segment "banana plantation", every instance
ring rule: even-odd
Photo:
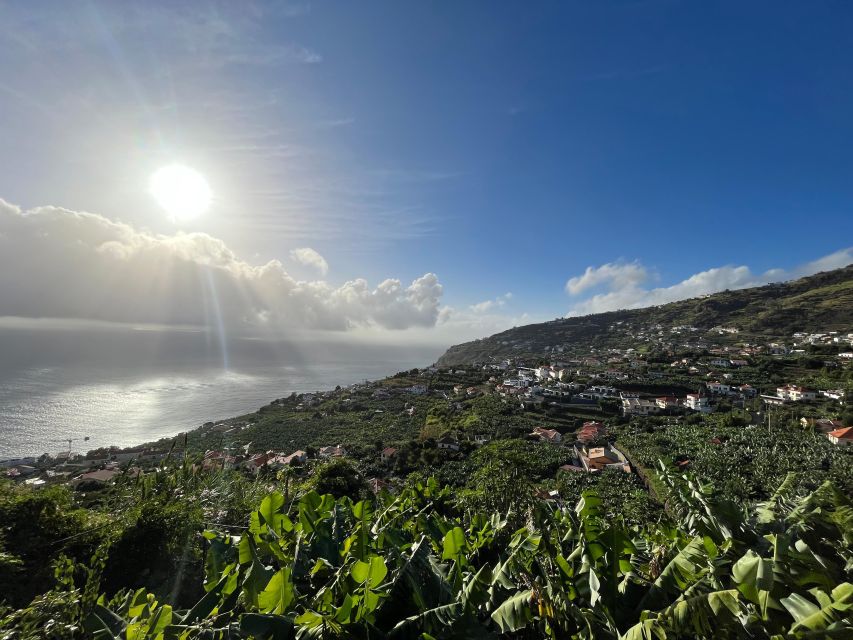
[[[384,493],[371,502],[307,492],[297,498],[275,491],[265,496],[243,526],[205,530],[204,594],[192,608],[179,609],[143,589],[99,597],[99,554],[84,569],[85,581],[79,581],[80,568],[57,566],[60,587],[46,597],[67,619],[73,632],[98,639],[243,638],[286,640],[292,638],[625,638],[630,640],[676,638],[853,638],[853,508],[848,497],[828,481],[804,497],[791,474],[768,499],[748,509],[726,500],[688,474],[674,475],[661,465],[660,478],[667,488],[666,517],[642,526],[627,526],[620,517],[602,517],[599,496],[587,491],[575,505],[540,500],[515,513],[470,513],[462,510],[450,489],[432,480],[411,486],[395,496]]]

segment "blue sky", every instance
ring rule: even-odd
[[[0,3],[0,196],[18,213],[44,205],[94,213],[160,239],[193,232],[219,239],[236,258],[221,268],[232,271],[279,261],[287,277],[312,283],[310,304],[344,316],[346,327],[411,330],[453,341],[531,320],[658,302],[841,266],[853,260],[853,6],[839,2],[388,2],[290,3]],[[157,168],[179,161],[205,174],[215,198],[207,214],[187,224],[172,223],[147,191],[148,178]],[[31,306],[18,290],[0,310],[1,315],[80,315],[79,310]],[[371,309],[344,307],[352,292],[342,285],[364,277]],[[195,243],[191,260],[211,265],[210,245]],[[400,279],[402,292],[374,293],[385,278]],[[294,257],[310,247],[326,264]],[[436,274],[413,293],[407,287],[425,274]],[[134,320],[106,311],[93,320]]]

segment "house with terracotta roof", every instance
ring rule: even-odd
[[[853,445],[853,427],[846,427],[837,429],[828,433],[827,436],[829,438],[830,442],[838,446],[849,446]]]
[[[754,397],[757,393],[755,388],[749,384],[744,384],[737,387],[738,392],[744,397],[749,398]]]
[[[234,467],[237,458],[221,451],[208,450],[205,454],[202,463],[202,468],[206,470],[223,469],[230,469]]]
[[[384,462],[390,460],[396,456],[399,451],[395,448],[390,446],[383,449],[381,453],[381,460]]]
[[[284,456],[279,456],[275,458],[274,462],[276,466],[281,465],[289,466],[304,463],[307,459],[307,453],[302,450],[297,450],[291,454]]]
[[[711,392],[717,394],[728,394],[730,391],[730,385],[725,384],[718,381],[714,381],[706,383],[706,388]]]
[[[582,427],[576,434],[576,439],[581,442],[588,443],[601,439],[607,435],[607,429],[603,423],[595,421],[588,421],[583,423]]]
[[[679,403],[678,398],[673,396],[664,396],[655,398],[655,402],[658,408],[664,410],[678,407]]]
[[[561,442],[562,436],[559,431],[542,427],[536,427],[530,435],[538,437],[540,441],[548,442],[553,444],[557,444]]]
[[[777,396],[781,398],[795,402],[813,400],[818,396],[816,392],[797,385],[788,384],[777,388]]]
[[[262,467],[266,465],[268,461],[272,459],[276,455],[271,451],[268,452],[255,454],[241,463],[244,469],[253,473],[257,474]]]

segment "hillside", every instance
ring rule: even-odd
[[[641,341],[646,342],[651,332],[686,326],[706,331],[719,326],[738,329],[742,338],[752,337],[766,340],[787,338],[795,331],[811,332],[849,329],[853,324],[853,265],[793,281],[734,291],[729,290],[710,295],[647,308],[609,312],[517,327],[486,338],[453,346],[437,362],[443,366],[484,362],[514,356],[541,357],[555,352],[567,354],[586,352],[591,348],[604,348],[634,346]]]

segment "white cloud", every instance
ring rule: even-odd
[[[207,326],[220,321],[228,327],[243,330],[299,328],[337,330],[370,327],[397,329],[434,326],[438,319],[443,288],[435,274],[427,273],[406,286],[399,279],[387,279],[372,289],[364,279],[355,279],[336,287],[322,280],[296,281],[277,260],[256,267],[240,259],[223,241],[202,233],[182,233],[172,236],[150,234],[99,215],[46,206],[25,212],[0,200],[0,316],[69,318],[103,321]]]
[[[637,262],[626,264],[605,264],[598,268],[590,267],[580,276],[572,278],[567,282],[566,289],[572,297],[598,286],[605,286],[606,290],[574,304],[567,315],[574,316],[615,310],[646,307],[686,299],[730,289],[739,289],[792,279],[842,267],[853,263],[853,246],[833,253],[789,270],[776,268],[755,275],[748,266],[726,266],[708,269],[670,286],[651,288],[644,286],[651,277],[649,271]]]
[[[641,283],[648,279],[650,273],[636,261],[631,263],[608,263],[598,267],[588,267],[583,274],[569,279],[565,287],[567,292],[572,295],[576,295],[590,289],[606,284],[612,288],[620,289]]]
[[[308,247],[294,249],[290,251],[290,258],[294,261],[317,270],[320,275],[325,276],[328,272],[329,267],[327,262],[324,257],[315,250]]]
[[[490,299],[485,301],[470,305],[469,308],[472,312],[480,314],[500,308],[505,306],[508,301],[512,298],[512,292],[508,292],[493,299]]]

